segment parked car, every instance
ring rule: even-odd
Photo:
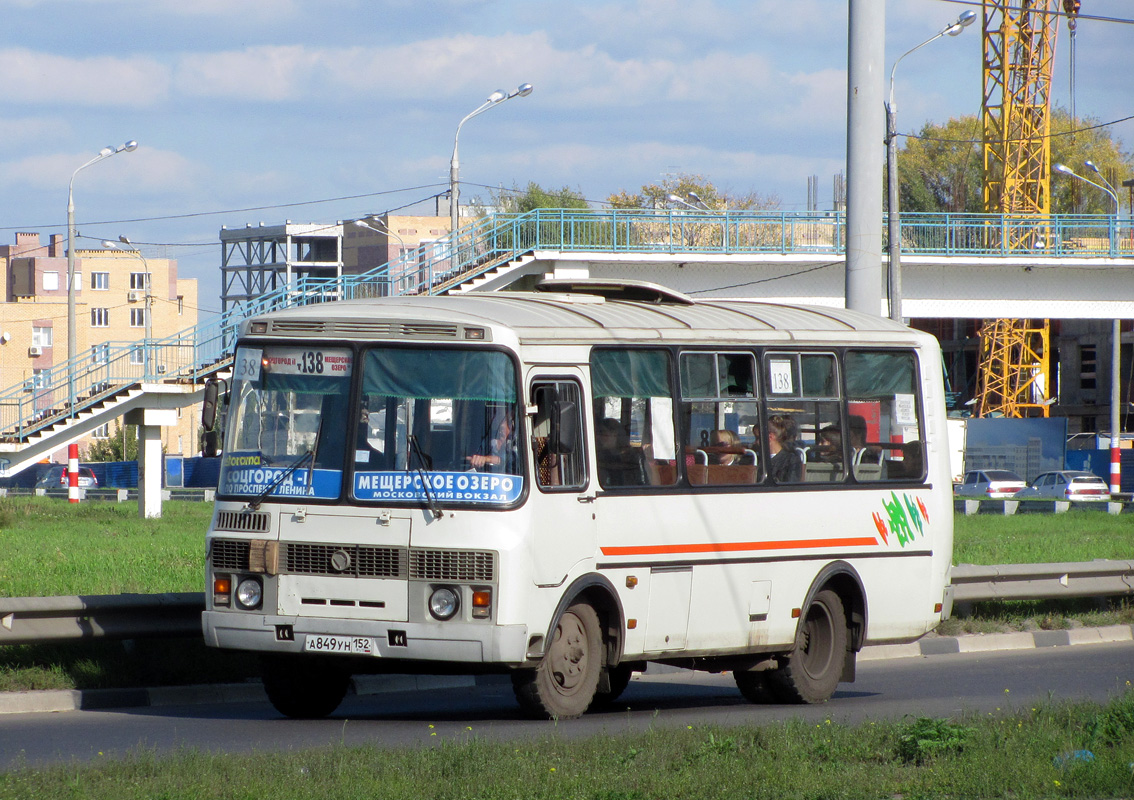
[[[961,483],[954,486],[954,496],[988,499],[1011,499],[1021,490],[1027,488],[1027,482],[1014,472],[1006,470],[987,469],[989,470],[974,470],[966,472]]]
[[[1062,470],[1039,474],[1029,487],[1016,494],[1017,499],[1039,498],[1072,501],[1108,501],[1110,497],[1109,487],[1103,479],[1087,471]]]
[[[51,467],[36,481],[35,488],[68,488],[70,484],[66,465],[56,465]],[[88,467],[78,467],[78,487],[83,488],[98,488],[98,482],[93,470]]]

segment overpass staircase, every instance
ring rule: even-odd
[[[625,255],[743,256],[823,252],[839,259],[845,251],[845,214],[808,212],[538,209],[521,214],[502,214],[479,219],[462,228],[442,246],[426,244],[366,273],[335,278],[297,278],[285,287],[233,307],[226,312],[164,339],[106,344],[99,352],[80,355],[0,391],[0,477],[6,477],[85,435],[117,415],[140,408],[198,403],[205,380],[229,371],[240,323],[247,317],[287,307],[372,297],[496,290],[543,271],[541,253],[601,253]],[[1017,224],[1035,230],[1036,221],[995,215],[903,214],[901,231],[903,252],[936,255],[1014,255],[1008,247]],[[1094,255],[1131,257],[1131,223],[1108,216],[1052,217],[1044,221],[1051,238],[1036,258]]]

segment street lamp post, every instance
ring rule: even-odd
[[[531,84],[526,83],[521,85],[515,90],[507,94],[502,90],[495,91],[477,108],[462,119],[457,127],[454,139],[454,145],[450,171],[450,206],[452,251],[456,251],[456,236],[458,227],[459,173],[458,142],[461,128],[467,121],[480,114],[515,97],[525,97],[531,94],[533,88]]]
[[[1110,485],[1112,496],[1121,492],[1120,413],[1120,387],[1119,378],[1121,366],[1121,319],[1113,319],[1112,330],[1110,412],[1111,442],[1110,448],[1111,464]],[[1112,248],[1114,247],[1120,205],[1117,193],[1101,173],[1096,165],[1088,160],[1085,165],[1104,182],[1098,183],[1078,174],[1065,165],[1058,162],[1051,167],[1053,171],[1070,176],[1087,183],[1107,193],[1114,202],[1114,214],[1108,224],[1110,229]]]
[[[395,232],[377,215],[370,215],[372,216],[355,220],[353,224],[388,236],[393,236],[398,242],[401,247],[401,251],[399,257],[406,251],[407,247],[403,239]],[[388,285],[390,280],[390,265],[389,250],[387,245],[386,281]],[[387,294],[389,293],[389,289],[387,285]]]
[[[118,147],[106,146],[94,157],[76,169],[73,173],[69,182],[67,216],[67,248],[68,266],[67,271],[68,325],[68,396],[70,413],[74,415],[74,378],[75,360],[77,353],[76,304],[74,281],[75,275],[75,260],[74,249],[75,229],[73,187],[75,178],[80,171],[100,161],[122,152],[132,152],[138,148],[137,141],[131,140]]]
[[[898,65],[906,56],[946,35],[957,36],[974,21],[977,15],[975,11],[967,10],[962,12],[956,21],[932,37],[904,53],[894,62],[890,76],[888,101],[886,105],[887,127],[886,141],[887,149],[888,230],[889,252],[888,286],[890,319],[902,322],[902,291],[901,284],[899,186],[897,171],[897,142],[895,88],[895,75]]]
[[[139,249],[124,235],[119,235],[119,242],[127,247],[121,247],[119,243],[104,240],[103,245],[109,248],[131,253],[142,261],[144,269],[145,293],[143,359],[144,377],[149,378],[150,374],[152,335],[152,273],[146,259]]]

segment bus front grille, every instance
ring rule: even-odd
[[[410,578],[431,580],[469,582],[492,582],[495,578],[495,561],[493,553],[481,551],[467,551],[428,549],[413,549],[410,553]]]
[[[240,532],[267,532],[270,527],[270,514],[266,512],[253,512],[249,510],[240,511],[218,511],[215,530],[220,530]]]
[[[214,570],[230,570],[234,571],[245,570],[249,568],[250,541],[244,540],[219,539],[213,538],[210,545],[210,564]]]
[[[278,570],[280,574],[344,577],[410,579],[459,582],[490,583],[496,581],[494,552],[372,546],[340,544],[284,542],[280,544]],[[209,562],[214,570],[245,571],[249,569],[250,541],[216,538],[211,540]]]
[[[290,574],[392,578],[406,578],[405,552],[402,548],[369,546],[304,543],[283,543],[280,549],[280,573]]]

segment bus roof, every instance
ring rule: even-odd
[[[738,340],[755,339],[787,341],[794,339],[829,341],[873,339],[916,341],[933,338],[880,316],[837,308],[730,299],[691,299],[672,293],[655,300],[613,299],[600,293],[499,291],[443,296],[400,296],[336,302],[276,311],[244,321],[245,334],[251,321],[271,321],[267,334],[331,338],[443,340],[457,338],[459,330],[471,327],[511,329],[522,343],[575,341],[581,343],[635,340],[640,341]]]

